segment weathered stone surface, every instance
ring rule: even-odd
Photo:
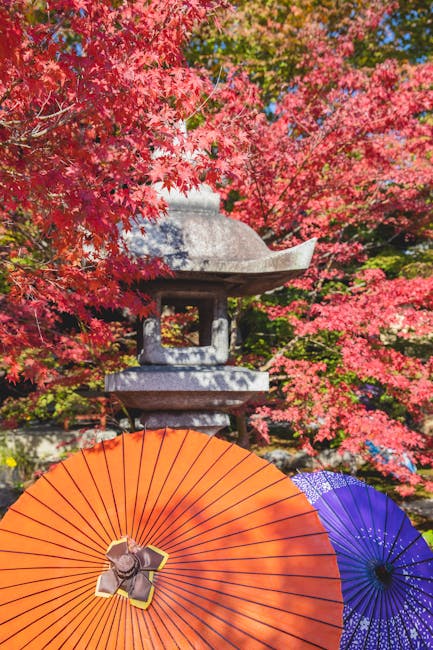
[[[216,287],[212,291],[190,287],[186,289],[176,284],[171,293],[171,299],[183,300],[185,305],[199,303],[199,320],[201,344],[197,346],[179,347],[166,347],[161,344],[161,320],[162,302],[168,291],[161,288],[151,292],[156,304],[157,315],[145,319],[143,327],[142,347],[137,359],[141,365],[149,364],[160,365],[217,365],[226,363],[228,356],[228,334],[229,328],[227,312],[227,296],[220,288]]]
[[[281,471],[285,473],[301,468],[313,468],[314,464],[313,458],[306,453],[301,451],[294,454],[292,454],[282,449],[276,449],[263,454],[263,458],[264,458],[276,466]]]
[[[0,516],[2,516],[5,512],[17,499],[20,495],[22,491],[8,486],[0,485]]]
[[[126,407],[148,411],[189,411],[193,410],[214,411],[228,411],[241,406],[249,400],[268,390],[269,386],[268,374],[243,368],[228,366],[139,366],[105,376],[105,390],[116,395]]]
[[[155,413],[144,413],[141,418],[141,424],[150,429],[158,429],[167,427],[172,428],[193,429],[205,433],[209,435],[213,435],[230,424],[230,419],[228,415],[224,413],[220,413],[196,411],[185,411],[181,412],[163,411]]]
[[[404,501],[402,504],[403,509],[407,512],[433,520],[433,498],[428,499],[419,499]]]
[[[323,469],[340,470],[353,472],[364,463],[362,458],[346,452],[341,454],[336,450],[325,450],[321,452],[316,456],[311,456],[305,452],[301,451],[291,454],[283,449],[276,449],[263,454],[263,458],[276,465],[279,469],[285,473],[289,473],[298,469]]]
[[[155,223],[146,222],[138,223],[128,233],[123,233],[123,237],[130,252],[139,257],[158,257],[163,259],[172,270],[176,272],[175,277],[209,281],[218,278],[226,284],[228,293],[234,296],[259,294],[282,285],[308,268],[316,243],[315,239],[282,251],[272,251],[248,225],[219,214],[219,195],[203,184],[199,189],[190,191],[186,196],[174,189],[170,190],[159,189],[168,204],[168,214],[163,216]]]

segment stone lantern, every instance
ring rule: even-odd
[[[196,189],[186,195],[174,190],[159,189],[168,206],[167,214],[154,223],[144,222],[145,235],[138,225],[124,236],[131,253],[137,256],[162,258],[173,273],[170,277],[163,277],[146,283],[145,291],[154,298],[156,309],[154,315],[144,320],[139,339],[138,366],[105,376],[106,391],[115,395],[127,408],[140,411],[142,423],[148,428],[193,428],[212,434],[229,424],[229,414],[269,389],[269,374],[227,364],[229,347],[229,325],[227,310],[227,297],[260,294],[282,285],[308,268],[314,250],[315,240],[281,251],[271,251],[254,231],[244,223],[225,217],[219,213],[219,196],[204,184]],[[188,307],[196,308],[199,329],[197,345],[186,347],[165,347],[161,341],[161,316],[166,305],[181,311]]]

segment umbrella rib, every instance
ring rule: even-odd
[[[270,577],[293,577],[323,579],[340,581],[341,580],[339,576],[324,576],[293,573],[272,573],[260,572],[260,575]],[[320,557],[335,557],[335,553],[317,553],[315,554],[302,554],[278,556],[269,556],[258,558],[242,558],[242,560],[273,559],[297,559],[301,557],[311,557],[315,558]],[[216,573],[220,574],[220,569],[198,569],[191,567],[184,569],[176,566],[176,570],[182,572],[182,576],[185,570],[190,571],[199,571],[202,573]],[[247,571],[224,569],[224,573],[248,575],[257,575],[258,571]],[[164,568],[164,575],[167,573],[175,573],[167,564]],[[185,564],[194,563],[194,561],[191,561],[180,564]],[[225,558],[226,561],[230,561],[230,558]],[[216,561],[224,561],[222,558]],[[239,562],[239,558],[235,561]],[[201,560],[196,562],[202,562]]]
[[[118,611],[121,607],[122,599],[120,598],[111,598],[109,602],[109,615],[111,615],[110,628],[108,634],[108,639],[111,638],[114,622],[118,617]],[[104,649],[106,650],[106,645]],[[98,645],[99,647],[99,640]],[[107,618],[108,620],[108,615]]]
[[[115,636],[116,641],[115,646],[116,650],[119,646],[118,642],[120,633],[120,627],[123,616],[124,618],[125,608],[125,600],[124,598],[120,598],[120,612],[118,616],[117,617],[117,632]]]
[[[47,631],[51,628],[57,623],[60,622],[58,618],[55,620],[46,627],[45,627],[43,631]],[[42,647],[47,648],[49,648],[53,640],[59,634],[58,632]],[[27,645],[33,641],[34,641],[40,637],[41,631],[42,630],[39,630],[34,637],[27,642]],[[85,600],[83,600],[75,606],[70,610],[68,612],[69,615],[76,607],[85,602]],[[57,647],[60,648],[64,645],[64,643],[60,646]],[[77,614],[81,614],[82,610]],[[100,605],[99,610],[101,607]]]
[[[212,527],[203,532],[199,532],[171,546],[165,547],[168,552],[172,553],[174,548],[183,542],[187,542],[222,527],[243,519],[247,518],[251,515],[286,501],[292,497],[286,498],[284,498],[267,504],[248,513],[223,522]],[[212,538],[203,542],[204,544],[221,539],[225,539],[232,536],[241,534],[262,528],[271,524],[274,524],[293,519],[306,515],[316,514],[314,510],[310,510],[298,513],[277,519],[269,520],[256,526],[231,533]],[[180,550],[185,550],[185,549],[195,545],[194,544],[183,548]]]
[[[101,503],[105,511],[106,516],[109,523],[110,523],[111,529],[113,533],[114,538],[118,537],[117,536],[112,523],[111,518],[106,506],[105,499],[103,498],[98,485],[92,472],[87,460],[86,455],[82,449],[81,454],[84,461],[86,465],[88,472],[97,492]]]
[[[131,612],[131,619],[132,621],[134,616],[135,618],[135,623],[132,628],[138,630],[138,634],[140,639],[141,645],[142,650],[145,648],[141,631],[141,627],[139,618],[138,617],[138,613],[137,608],[133,607],[130,608]],[[153,649],[153,645],[151,642],[152,647]]]
[[[126,534],[128,531],[127,503],[126,494],[126,472],[125,451],[125,447],[124,436],[121,437],[122,455],[123,481],[123,493],[124,499],[123,499],[125,526],[124,530]]]
[[[213,505],[225,497],[227,494],[232,493],[241,485],[247,482],[254,476],[269,466],[265,464],[227,490],[212,501],[206,502],[206,505],[187,519],[175,529],[170,531],[168,535],[164,536],[160,542],[164,545],[172,541],[173,534],[178,532],[178,531]],[[250,456],[245,456],[235,465],[222,476],[218,480],[213,486],[200,495],[180,513],[176,519],[171,524],[175,523],[182,515],[193,507],[196,503],[201,501],[205,494],[207,498],[210,491],[245,460]],[[284,476],[270,484],[263,486],[255,492],[248,495],[244,498],[201,522],[203,524],[229,509],[233,508],[259,493],[264,491],[275,484],[284,480],[287,481],[287,477]]]
[[[162,448],[164,442],[166,438],[166,433],[164,432],[159,441],[159,445],[156,460],[153,464],[152,472],[149,484],[148,485],[146,496],[142,509],[136,532],[134,536],[133,535],[134,539],[139,538],[139,533],[143,517],[147,504],[147,503],[152,486],[155,474],[157,469]],[[139,542],[140,544],[141,538]]]
[[[304,638],[282,629],[262,621],[244,613],[233,609],[219,602],[218,606],[228,611],[228,612],[237,614],[256,623],[262,624],[264,626],[277,631],[283,634],[300,640],[316,648],[320,648],[320,650],[326,650],[325,648],[307,640]],[[262,640],[256,638],[246,631],[232,624],[231,626],[256,641],[260,642],[268,647],[272,647],[267,644]],[[200,594],[195,594],[187,590],[184,590],[188,593],[196,596],[202,600],[206,601],[215,607],[216,603],[210,599]],[[181,593],[183,599],[204,611],[209,613],[210,611],[185,597],[184,592]],[[213,610],[212,615],[225,623],[229,622],[219,616]],[[175,590],[175,586],[171,586],[171,591]],[[166,592],[170,587],[165,586]]]
[[[21,586],[26,586],[32,584],[38,584],[44,582],[55,580],[62,580],[71,577],[70,575],[63,575],[59,576],[52,576],[45,578],[38,578],[38,580],[32,580],[19,583],[14,582],[9,585],[5,585],[2,587],[3,589],[20,587]],[[87,576],[98,577],[100,574],[100,570],[94,570],[92,571],[84,572],[77,574],[73,574],[74,578],[82,576]],[[8,569],[11,570],[17,570],[15,569]],[[39,566],[38,569],[42,569]],[[35,567],[30,567],[33,569]]]
[[[260,471],[261,471],[267,466],[264,466],[246,478],[242,480],[231,489],[213,501],[208,503],[201,509],[160,540],[159,543],[165,546],[170,543],[170,540],[173,541],[173,534],[175,533],[179,534],[178,531],[213,505],[224,497],[229,492],[237,488]],[[265,485],[236,502],[224,508],[218,512],[201,521],[200,526],[208,522],[226,512],[235,508],[246,501],[283,481],[287,481],[287,477],[283,476],[272,483]],[[200,495],[200,497],[192,504],[186,508],[184,512],[194,505],[198,500],[202,499],[204,495]]]
[[[404,599],[402,603],[399,592],[393,590],[388,590],[387,596],[391,605],[391,611],[393,611],[395,616],[399,618],[402,622],[401,614],[401,610],[404,604]],[[390,632],[388,628],[388,636]],[[399,597],[397,602],[397,596]],[[403,629],[406,631],[403,625]]]
[[[402,607],[409,593],[411,593],[414,588],[413,584],[408,588],[406,583],[402,580],[400,575],[395,576],[395,572],[393,572],[392,579],[392,585],[393,589],[392,590],[396,597],[399,596],[400,602]],[[421,589],[418,586],[417,589]]]
[[[311,533],[305,533],[296,535],[281,537],[273,539],[262,539],[255,541],[242,543],[242,547],[247,547],[282,541],[294,540],[299,538],[304,539],[319,536],[327,535],[326,531],[316,531]],[[170,554],[171,557],[177,561],[179,558],[183,558],[191,556],[202,555],[209,553],[214,553],[215,549],[208,549],[205,550],[177,555],[175,554]],[[239,548],[239,543],[232,546],[224,546],[223,549],[216,549],[226,551],[232,549]],[[202,545],[197,545],[198,547]]]
[[[53,567],[52,565],[48,566],[37,566],[37,567],[33,566],[25,567],[20,566],[16,567],[0,567],[0,571],[18,571],[35,570],[36,567],[38,571],[39,570],[55,570],[55,569],[64,571],[65,569],[72,570],[82,569],[82,566],[63,566]],[[4,550],[0,549],[0,552],[15,553],[21,553],[20,551],[12,550]],[[47,556],[50,557],[58,557],[56,556]],[[89,571],[89,573],[93,573],[93,571]],[[97,571],[100,572],[100,567]],[[33,552],[31,555],[35,555]],[[71,559],[69,558],[63,558],[66,559]]]
[[[1,621],[3,625],[23,615],[36,610],[54,601],[57,603],[54,608],[44,614],[44,618],[50,614],[59,610],[60,608],[57,595],[57,597],[41,603],[24,611],[18,613],[14,616],[6,620]],[[36,618],[18,630],[2,641],[4,643],[12,638],[35,623],[39,623],[41,620]],[[89,598],[88,592],[88,588],[84,589],[73,598],[68,600],[68,605],[75,600],[87,594],[87,598]],[[85,598],[71,608],[68,612],[72,611],[87,599]],[[65,594],[61,596],[70,596],[70,594],[83,588],[80,587]],[[94,597],[92,593],[92,598]],[[38,634],[40,634],[39,630]]]
[[[385,517],[383,530],[386,531],[388,530],[388,513],[390,500],[389,499],[385,499]],[[381,556],[381,562],[384,563],[385,561],[385,555],[386,551],[385,544],[383,544]]]
[[[322,507],[325,506],[328,511],[328,516],[325,520],[327,526],[334,528],[335,533],[345,541],[335,541],[346,548],[353,558],[353,546],[356,545],[359,549],[360,553],[363,554],[367,546],[374,555],[375,547],[371,542],[370,537],[363,538],[364,541],[368,540],[367,544],[361,544],[361,541],[353,537],[353,532],[357,531],[355,525],[353,531],[348,527],[348,523],[352,524],[352,516],[338,493],[339,487],[331,489],[331,493],[335,496],[347,517],[344,525],[348,533],[352,534],[351,538],[352,546],[346,545],[346,539],[341,531],[341,519],[336,516],[332,507],[326,499],[324,494],[322,495],[317,489],[315,485],[311,482],[310,477],[305,478],[320,496],[322,503]],[[356,500],[353,495],[353,491],[348,483],[344,474],[339,474],[346,482],[346,486],[364,525],[365,529],[367,529],[364,518],[361,515]],[[364,489],[371,489],[365,484],[360,482],[360,488]],[[331,518],[333,522],[335,517],[338,524],[331,526]],[[319,516],[321,516],[321,511]]]
[[[422,533],[417,531],[417,532],[416,536],[412,539],[410,543],[407,544],[403,550],[402,550],[395,556],[390,560],[390,563],[394,565],[397,560],[410,548],[419,540],[422,538]],[[431,561],[433,558],[430,558]]]
[[[137,622],[138,621],[140,621],[140,615],[143,622],[144,620],[144,624],[146,628],[147,634],[147,636],[150,642],[152,649],[153,650],[155,650],[155,647],[148,622],[147,617],[144,611],[143,610],[139,610],[136,608],[134,608],[136,615]],[[141,628],[138,622],[140,633],[140,637],[141,635]]]
[[[168,505],[172,499],[178,492],[180,487],[186,478],[191,472],[195,464],[204,452],[208,445],[210,445],[212,438],[208,437],[204,445],[193,461],[191,465],[188,466],[183,476],[177,485],[173,490],[171,496],[167,500],[162,510],[158,516],[152,527],[153,527],[161,516],[163,512],[165,512]],[[153,531],[153,538],[158,532],[162,525],[166,523],[168,518],[172,516],[178,506],[180,505],[197,483],[201,481],[205,474],[203,474],[196,482],[192,488],[186,493],[170,512],[166,515],[165,519],[161,521],[156,531]],[[220,457],[226,453],[228,449],[227,447],[222,453]],[[150,531],[147,536],[150,537]]]
[[[352,519],[350,515],[344,507],[339,497],[336,493],[337,489],[331,490],[342,506],[348,517],[345,523],[345,529],[351,536],[352,546],[346,545],[346,538],[341,530],[342,521],[335,513],[332,507],[325,498],[325,493],[321,493],[316,486],[309,475],[305,473],[302,477],[316,493],[321,501],[321,508],[326,509],[327,513],[323,513],[322,510],[318,513],[319,517],[327,529],[333,530],[335,534],[331,536],[332,545],[338,544],[342,547],[346,548],[350,557],[353,557],[353,549],[355,545],[359,549],[360,555],[365,551],[364,546],[352,534],[357,531],[349,529],[348,525],[349,521],[352,525]],[[312,505],[314,506],[315,501]]]
[[[412,589],[410,594],[410,598],[416,602],[416,604],[420,606],[423,610],[428,612],[429,614],[433,614],[433,610],[427,607],[421,602],[418,599],[414,594]],[[427,592],[426,592],[422,589],[423,588],[417,587],[415,591],[416,595],[420,592],[424,595],[428,597],[429,599],[431,598],[431,594]],[[429,630],[432,634],[432,638],[433,636],[433,629],[429,624],[424,621],[423,622],[423,623]]]
[[[396,613],[401,622],[401,624],[405,634],[410,646],[411,650],[415,650],[411,640],[410,635],[407,630],[404,618],[401,614],[402,613],[398,610]]]
[[[405,568],[427,563],[433,562],[433,557],[428,557],[420,560],[418,560],[404,564],[402,564],[394,566],[395,569],[403,569]],[[426,576],[425,578],[423,575],[423,579],[430,580],[430,578]],[[405,575],[403,574],[397,574],[400,575]]]
[[[91,648],[90,642],[92,642],[93,637],[96,635],[98,628],[102,627],[103,630],[106,626],[113,607],[112,601],[115,599],[110,599],[110,603],[107,605],[105,602],[101,603],[101,609],[104,608],[103,614],[97,621],[94,629],[89,639],[88,647]],[[100,642],[98,641],[97,645]],[[95,637],[98,638],[98,636]],[[100,639],[100,634],[99,637]]]
[[[76,632],[80,625],[84,624],[84,623],[91,613],[96,617],[103,608],[105,603],[99,603],[98,607],[96,612],[94,602],[89,599],[88,603],[84,605],[77,615],[74,616],[74,621],[80,615],[80,621],[75,625],[74,629],[70,631],[69,637],[67,637],[59,647],[59,649],[65,646],[66,642],[71,638],[73,633]],[[76,647],[81,640],[83,636],[86,632],[91,624],[94,617],[92,617],[86,627],[82,632],[80,637],[75,647]],[[45,645],[49,648],[52,642],[57,635],[57,634]],[[86,609],[90,610],[85,615],[84,613]]]
[[[310,616],[292,611],[286,608],[277,607],[268,604],[262,601],[257,601],[247,598],[228,593],[227,591],[227,596],[236,600],[249,603],[254,605],[258,605],[279,612],[287,613],[292,615],[298,617],[315,622],[319,622],[332,628],[341,629],[341,625],[339,625]],[[220,595],[224,593],[219,590],[196,584],[195,587],[200,589]],[[172,578],[166,578],[170,583],[176,585],[179,581]],[[184,584],[186,584],[193,589],[193,584],[189,582],[181,581]],[[193,595],[198,595],[194,591],[184,590]]]
[[[315,595],[305,594],[267,587],[260,586],[219,579],[220,583],[232,586],[245,587],[245,588],[254,589],[262,591],[269,591],[282,594],[295,596],[302,598],[310,599],[339,604],[341,604],[343,600],[336,600]],[[194,580],[200,580],[212,582],[215,581],[210,578],[206,578],[202,576],[194,576]],[[177,575],[172,573],[169,577],[185,584],[190,584],[190,583],[175,577]],[[161,576],[161,580],[165,579],[166,570],[164,572],[164,576]],[[181,577],[189,577],[188,575]]]
[[[180,627],[176,623],[173,618],[174,611],[170,608],[166,609],[162,603],[166,604],[166,600],[160,598],[157,600],[156,598],[153,602],[153,606],[155,610],[159,609],[162,613],[163,617],[167,618],[173,624],[177,631],[190,646],[194,649],[194,647]],[[179,649],[179,645],[175,639],[174,641]],[[189,625],[190,629],[194,631],[193,627]],[[162,615],[158,614],[160,620]]]
[[[60,548],[79,553],[80,555],[84,555],[101,561],[101,554],[92,554],[87,552],[83,550],[77,551],[69,546],[65,546],[65,545],[42,538],[21,533],[17,531],[11,530],[7,528],[2,526],[2,530],[12,535],[41,542],[45,545],[46,544],[50,544]],[[59,532],[61,535],[61,531],[56,531]],[[92,548],[85,545],[88,548]]]
[[[96,529],[92,526],[94,531],[105,546],[107,546],[111,538],[109,533],[100,519],[98,514],[91,502],[87,497],[84,491],[81,490],[81,488],[72,475],[69,471],[67,467],[66,463],[62,462],[60,465],[68,475],[73,483],[75,487],[80,494],[86,502],[93,513],[96,519],[103,530],[107,537],[104,539]]]
[[[360,614],[357,609],[350,607],[345,606],[343,613],[343,636],[341,642],[341,650],[346,649],[351,650],[351,643],[356,634],[359,627],[364,614],[372,600],[374,595],[373,593],[368,594],[368,600]],[[353,629],[349,639],[343,647],[343,643],[345,631],[348,629],[348,622],[355,614],[359,617],[358,621]],[[350,613],[347,615],[348,608]]]
[[[151,510],[148,516],[147,521],[141,535],[142,538],[149,538],[156,521],[158,521],[159,515],[148,531],[146,530],[146,526],[149,524],[154,511],[157,504],[172,472],[175,466],[188,434],[188,430],[186,430],[183,438],[179,447],[176,452],[175,456],[163,481],[158,494],[154,502]]]
[[[202,616],[199,616],[189,609],[187,609],[188,613],[199,621],[199,623],[204,625],[234,648],[237,650],[241,650],[239,646],[235,645],[226,637],[216,629],[209,624]],[[184,603],[181,601],[180,603],[172,594],[172,589],[166,589],[162,594],[160,589],[159,597],[162,598],[163,594],[177,605],[181,605],[185,609]],[[224,623],[229,623],[225,620],[211,612],[216,618]],[[192,602],[193,605],[201,609],[207,613],[209,613],[209,611]],[[190,627],[201,637],[200,633],[194,628],[189,624],[189,628]],[[180,616],[176,610],[172,609],[172,611],[176,611],[176,615]],[[188,599],[181,599],[186,601],[191,603]],[[205,641],[208,646],[212,648],[209,644]],[[272,648],[266,644],[265,644],[267,647]],[[175,592],[175,596],[179,595]],[[276,650],[273,647],[272,650]]]
[[[390,563],[390,558],[396,544],[400,537],[400,535],[406,519],[406,517],[405,513],[401,512],[401,518],[398,530],[394,537],[393,541],[389,550],[385,561]]]
[[[154,602],[156,606],[158,604],[162,611],[166,612],[166,615],[171,617],[174,624],[190,646],[194,649],[194,645],[192,643],[185,634],[175,623],[173,619],[174,614],[181,619],[185,626],[189,628],[192,632],[199,636],[202,641],[207,647],[212,649],[212,647],[202,634],[189,622],[177,611],[173,609],[161,593],[158,593],[158,603]],[[168,608],[165,610],[162,605],[161,602]]]
[[[259,560],[261,561],[265,559],[280,559],[295,558],[306,557],[306,555],[301,553],[298,555],[281,555],[259,556],[236,558],[232,558],[228,557],[222,558],[212,558],[212,562],[233,562],[231,561],[239,562],[241,558],[244,561]],[[176,564],[186,564],[201,563],[204,561],[202,559],[196,560],[182,560],[176,558]],[[335,557],[334,553],[323,554],[311,555],[311,557],[324,556],[331,557]],[[326,535],[325,531],[322,533],[314,533],[317,534],[321,534]],[[286,574],[277,574],[280,575],[288,575]]]
[[[101,445],[103,452],[104,459],[107,471],[111,493],[112,497],[118,525],[118,534],[116,534],[116,537],[120,537],[122,534],[122,528],[120,522],[119,513],[116,499],[111,476],[108,463],[105,446],[105,442],[106,441],[102,440]]]
[[[161,522],[157,530],[152,534],[154,539],[156,534],[161,528],[161,525],[169,520],[170,527],[183,515],[186,510],[194,505],[194,503],[187,506],[177,517],[173,519],[173,515],[179,507],[206,476],[209,469],[207,469],[200,475],[192,486],[183,494],[181,498],[174,507],[166,516],[163,522]],[[187,469],[183,477],[178,485],[174,490],[173,494],[176,494],[179,490],[180,486],[186,477],[191,474],[192,468],[204,450],[211,442],[212,438],[210,438],[189,467]],[[233,446],[233,444],[228,447],[226,447],[214,462],[213,467],[217,465],[223,456],[228,453]],[[162,539],[158,537],[156,543],[160,544]],[[230,472],[232,468],[226,472],[226,476]],[[234,466],[239,466],[239,462]],[[243,462],[244,458],[240,461]],[[164,536],[162,540],[165,540]]]
[[[376,531],[373,512],[371,508],[370,496],[369,491],[373,491],[373,488],[360,481],[359,484],[359,489],[363,490],[367,492],[367,499],[369,506],[372,523],[375,533],[374,540],[368,535],[362,539],[367,540],[374,558],[377,551]],[[358,502],[354,495],[354,490],[350,486],[347,476],[341,474],[345,482],[351,497],[365,530],[368,531],[368,525],[359,507]],[[337,498],[348,516],[350,517],[351,513],[347,509],[342,501],[341,497],[338,493],[338,487],[334,492]]]
[[[364,488],[366,492],[367,496],[367,500],[370,516],[370,520],[372,524],[373,530],[373,538],[374,542],[372,542],[372,548],[375,555],[378,547],[377,541],[378,537],[377,533],[375,517],[372,506],[371,501],[371,493],[374,493],[372,489],[367,487],[368,488]],[[366,530],[367,530],[365,519],[362,516],[362,522],[363,520]],[[357,505],[357,509],[361,517],[361,512]],[[347,478],[346,479],[346,486],[348,485]],[[357,503],[355,499],[353,500]]]
[[[45,522],[43,523],[39,520],[34,518],[29,515],[18,510],[14,506],[10,506],[9,510],[10,510],[16,514],[28,519],[47,528],[63,535],[68,538],[74,541],[78,541],[74,537],[52,526]],[[81,545],[86,547],[92,550],[96,550],[93,547],[83,542],[80,542]],[[92,539],[87,536],[92,541]],[[75,526],[72,527],[76,528]]]
[[[0,608],[1,607],[36,596],[42,592],[40,588],[35,591],[15,598],[9,601],[4,601],[0,604]],[[79,585],[84,582],[84,583],[88,584],[94,580],[90,581],[88,575],[86,578],[82,578],[79,580],[72,580],[71,582],[63,583],[60,587],[78,586],[76,587],[79,588],[78,584]],[[57,584],[51,587],[44,587],[44,593],[54,590],[59,590],[59,586]],[[38,584],[43,580],[27,583],[30,584]],[[53,580],[59,580],[59,578],[47,578]],[[99,576],[95,572],[94,577]],[[72,576],[63,576],[69,578]]]
[[[32,494],[33,493],[29,491],[24,493],[32,498],[32,499],[65,522],[80,533],[80,536],[82,536],[99,546],[99,542],[91,537],[84,531],[59,512],[59,511],[52,508],[47,504],[43,501],[42,501]],[[89,525],[90,528],[97,534],[97,532],[89,522],[77,511],[73,508],[79,515],[82,520]],[[17,510],[12,505],[10,509],[17,513],[24,514]]]
[[[164,648],[164,644],[158,629],[158,627],[155,623],[154,619],[153,618],[153,614],[152,609],[149,609],[148,612],[149,619],[152,624],[160,643],[162,648]]]
[[[132,650],[136,650],[136,646],[135,642],[136,634],[134,633],[133,622],[133,616],[132,611],[133,607],[129,607],[129,610],[126,611],[129,612],[130,628],[131,632],[132,644],[133,645]],[[127,630],[127,621],[126,623],[127,616],[125,616],[125,638],[126,640]]]
[[[50,486],[54,491],[57,494],[63,499],[81,519],[85,523],[99,536],[97,531],[96,531],[91,523],[87,520],[76,506],[54,485],[48,478],[46,474],[43,474],[40,480],[45,480]],[[65,521],[71,524],[75,528],[80,531],[80,534],[85,536],[92,541],[95,541],[87,534],[81,529],[76,526],[70,522],[67,518],[62,516],[58,511],[54,510],[48,506],[45,502],[40,500],[33,496],[32,492],[28,492],[33,498],[63,519]]]
[[[368,618],[368,625],[367,632],[364,638],[364,641],[363,650],[367,650],[367,647],[368,637],[370,633],[371,627],[372,618]],[[364,609],[363,612],[367,611],[368,606],[373,599],[374,598],[374,605],[372,606],[373,612],[375,609],[379,592],[376,592],[371,594],[371,598],[369,599],[368,604]],[[374,597],[375,595],[376,597],[375,599]]]
[[[152,607],[152,613],[155,617],[160,622],[159,625],[164,629],[171,639],[177,648],[179,648],[179,645],[176,640],[172,633],[169,629],[164,619],[165,617],[161,617],[157,607]],[[172,622],[171,617],[167,618]]]
[[[137,506],[138,496],[139,487],[141,483],[141,472],[143,464],[143,456],[145,436],[145,432],[142,433],[141,439],[140,460],[138,466],[138,473],[136,485],[134,505],[133,513],[131,523],[131,527],[132,537],[135,539],[132,528],[133,529],[135,518]]]
[[[412,611],[411,609],[412,618],[414,615],[417,619],[426,630],[430,633],[430,636],[433,640],[433,628],[423,619],[421,619],[417,611]],[[413,596],[412,597],[416,602],[419,605],[424,609],[427,609],[428,613],[432,615],[432,610],[425,608],[422,603],[419,602],[418,599]],[[415,628],[418,629],[420,628]]]
[[[37,553],[33,551],[22,551],[14,549],[0,549],[0,553],[10,553],[28,555],[42,557],[46,557],[58,559],[72,560],[76,560],[76,558],[67,557],[55,555],[44,553]],[[79,562],[80,561],[94,565],[97,563],[90,560],[80,558]],[[97,566],[100,567],[100,561]],[[29,568],[35,568],[34,566]],[[81,566],[76,568],[82,568]],[[48,568],[53,568],[52,566]],[[58,568],[63,568],[62,566]]]

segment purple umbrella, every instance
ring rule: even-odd
[[[433,647],[433,554],[419,532],[411,524],[407,516],[390,498],[351,476],[327,471],[299,474],[292,479],[315,507],[335,549],[341,577],[344,606],[343,621],[344,627],[339,649],[356,650],[425,650]]]

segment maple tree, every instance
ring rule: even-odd
[[[269,370],[273,379],[272,400],[255,415],[254,424],[267,441],[271,422],[285,422],[308,450],[330,444],[362,455],[381,471],[403,480],[401,494],[409,494],[424,478],[413,470],[413,461],[421,468],[433,464],[429,438],[423,431],[423,419],[432,412],[433,256],[431,252],[433,167],[432,158],[433,63],[401,63],[394,58],[366,68],[352,61],[359,40],[379,25],[388,7],[383,2],[376,15],[359,16],[350,29],[330,35],[325,25],[309,20],[301,37],[311,44],[295,66],[299,73],[286,80],[286,90],[269,110],[268,97],[243,69],[227,67],[228,82],[219,84],[212,124],[216,131],[232,136],[237,156],[226,166],[227,153],[222,153],[220,164],[225,179],[218,185],[228,215],[251,224],[273,248],[280,249],[317,236],[319,241],[311,268],[306,276],[280,291],[237,305],[240,329],[245,331],[244,341],[238,346],[238,358]]]
[[[383,57],[371,55],[385,25],[400,10],[397,3],[289,3],[278,3],[284,19],[275,15],[275,2],[263,3],[255,24],[250,11],[257,3],[236,3],[237,31],[222,32],[221,47],[215,48],[213,12],[223,4],[209,0],[128,2],[55,0],[49,3],[1,2],[2,56],[0,117],[2,216],[0,229],[2,366],[10,381],[26,380],[39,387],[25,398],[28,408],[60,386],[93,385],[104,373],[127,363],[131,338],[125,337],[125,322],[147,313],[145,281],[164,270],[158,261],[130,259],[119,235],[139,213],[153,220],[164,207],[152,185],[156,180],[186,189],[204,178],[220,192],[227,215],[249,223],[276,250],[317,236],[319,240],[312,265],[306,276],[271,294],[233,302],[233,312],[244,340],[231,346],[237,360],[270,370],[272,381],[270,400],[251,420],[265,439],[271,422],[285,422],[303,446],[311,450],[325,444],[357,452],[403,482],[402,493],[423,481],[421,473],[412,473],[405,458],[424,468],[431,462],[427,437],[422,430],[422,417],[432,412],[432,373],[433,269],[431,249],[433,64],[403,56],[386,59],[392,45],[381,42]],[[240,66],[232,53],[250,48],[252,66]],[[190,126],[187,140],[179,132],[179,119]],[[282,33],[297,37],[280,51]],[[394,30],[410,25],[410,18],[399,17]],[[204,22],[204,41],[195,27]],[[200,68],[208,56],[209,73]],[[192,47],[185,49],[193,31]]]
[[[390,58],[415,63],[431,55],[433,34],[431,6],[423,0],[348,0],[342,2],[335,0],[236,0],[232,6],[219,8],[217,21],[202,21],[188,44],[187,55],[191,63],[203,65],[210,70],[214,79],[224,79],[230,66],[241,66],[260,87],[262,96],[269,102],[279,98],[285,93],[288,84],[294,75],[298,73],[304,56],[314,44],[310,30],[311,25],[320,24],[321,28],[335,42],[340,36],[355,35],[354,48],[349,59],[353,65],[373,66]]]
[[[58,380],[73,386],[94,382],[131,350],[118,322],[145,315],[150,307],[140,284],[161,271],[160,261],[131,259],[119,234],[139,215],[154,220],[165,206],[152,185],[157,181],[182,188],[197,183],[202,168],[199,154],[191,166],[187,153],[196,148],[194,135],[186,143],[178,124],[196,110],[212,86],[205,76],[187,66],[181,49],[193,26],[213,11],[217,4],[212,0],[137,1],[133,2],[74,0],[38,2],[4,0],[0,4],[0,185],[1,189],[0,258],[0,308],[1,366],[8,382],[27,382],[30,392],[25,405],[37,405],[40,391],[54,389]],[[39,393],[31,390],[30,382],[39,386]]]

